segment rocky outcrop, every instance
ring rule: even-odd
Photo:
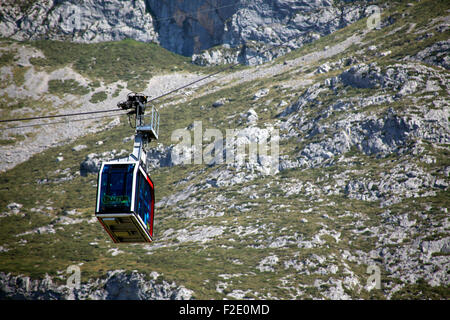
[[[159,0],[145,0],[147,7],[154,17],[155,21],[155,27],[158,33],[158,40],[163,47],[169,50],[186,56],[190,56],[201,51],[220,44],[223,42],[224,31],[224,24],[236,11],[242,5],[234,0],[192,1],[170,0],[163,1]]]
[[[442,67],[448,70],[450,69],[450,57],[447,55],[450,50],[450,39],[443,41],[437,42],[426,48],[418,52],[412,59],[417,60],[433,65]]]
[[[366,15],[364,6],[348,3],[343,6],[339,6],[331,1],[325,0],[311,1],[259,0],[248,2],[241,2],[236,12],[225,23],[222,43],[223,45],[192,56],[192,61],[197,64],[204,65],[211,65],[236,62],[255,65],[271,60],[303,45],[335,31],[356,21]]]
[[[106,278],[98,278],[85,283],[80,283],[78,287],[71,284],[56,284],[62,279],[52,279],[48,274],[42,279],[34,280],[26,276],[14,276],[10,274],[0,273],[0,299],[29,300],[74,300],[72,299],[91,300],[184,300],[191,299],[193,292],[181,286],[163,280],[158,273],[152,272],[149,277],[136,271],[128,272],[121,270],[107,272]]]
[[[0,8],[0,35],[20,40],[31,39],[43,39],[66,40],[78,42],[95,42],[120,40],[128,38],[146,42],[157,42],[166,49],[187,56],[191,56],[195,64],[217,64],[237,62],[248,64],[258,64],[272,59],[356,21],[365,15],[364,4],[347,3],[343,5],[327,0],[308,1],[270,0],[245,1],[219,0],[186,1],[176,0],[146,0],[128,1],[110,0],[101,2],[90,0],[81,2],[73,0],[38,0],[27,6],[21,6],[10,0]]]
[[[85,1],[67,0],[38,0],[25,7],[21,7],[14,1],[8,1],[0,6],[0,35],[4,37],[10,37],[17,40],[42,39],[65,40],[77,42],[92,42],[115,41],[129,38],[145,42],[157,41],[157,36],[154,30],[152,16],[148,12],[143,1],[123,1],[113,0],[101,1],[89,0]]]
[[[280,116],[287,117],[287,121],[280,127],[292,133],[287,136],[297,136],[295,128],[305,133],[308,140],[318,136],[322,137],[320,141],[308,143],[299,153],[298,160],[301,166],[314,167],[322,165],[326,161],[350,151],[353,147],[368,155],[386,156],[392,153],[405,153],[410,152],[416,148],[414,141],[422,139],[434,143],[448,143],[450,136],[448,121],[448,103],[444,101],[440,109],[424,109],[421,115],[400,115],[390,107],[385,113],[369,114],[359,113],[351,113],[330,124],[325,120],[344,111],[360,110],[369,106],[389,104],[415,93],[437,93],[444,89],[449,90],[446,79],[431,69],[420,65],[412,64],[395,64],[381,68],[377,63],[369,64],[358,64],[341,73],[338,77],[327,79],[322,83],[319,82],[307,88],[296,102],[286,107]],[[312,106],[321,106],[321,95],[326,95],[331,90],[344,90],[346,86],[356,88],[378,89],[377,95],[366,97],[349,97],[345,99],[339,99],[333,104],[324,109],[316,118],[312,120],[302,116]]]
[[[166,146],[159,144],[151,149],[147,150],[147,166],[151,168],[170,167],[184,163],[186,158],[192,158],[192,152],[191,148],[187,148],[183,149],[183,146],[179,145],[174,145]],[[96,174],[99,172],[102,162],[111,160],[126,156],[130,153],[123,149],[119,152],[114,149],[113,150],[104,152],[100,154],[94,153],[89,153],[80,164],[80,176],[86,176],[90,174]],[[123,140],[130,141],[132,137],[130,137]]]
[[[80,172],[81,176],[87,176],[88,174],[97,173],[100,169],[102,161],[108,161],[117,158],[121,156],[124,156],[129,152],[123,149],[119,152],[115,150],[105,152],[101,154],[92,153],[88,154],[85,158],[80,164]]]

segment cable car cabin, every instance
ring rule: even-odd
[[[153,235],[154,203],[154,188],[153,183],[149,176],[138,161],[117,161],[104,162],[101,167],[98,177],[98,189],[96,207],[96,216],[104,228],[115,243],[128,242],[126,243],[147,242],[151,242]]]

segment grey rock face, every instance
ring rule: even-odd
[[[151,149],[147,151],[147,165],[154,168],[159,167],[169,167],[174,165],[174,161],[172,158],[172,150],[173,146],[165,147],[161,144],[157,144],[156,148],[151,148]]]
[[[240,4],[233,0],[193,1],[189,1],[173,0],[169,1],[151,0],[145,0],[147,7],[154,17],[159,41],[164,48],[182,55],[189,56],[193,54],[217,45],[221,44],[224,31],[223,27],[226,20],[230,18],[240,5]]]
[[[108,161],[118,157],[126,155],[129,152],[123,149],[119,153],[114,148],[114,150],[100,154],[92,153],[88,154],[85,159],[80,164],[80,173],[82,176],[86,176],[89,174],[95,174],[99,172],[101,165],[102,161]]]
[[[441,89],[437,83],[426,79],[431,76],[435,77],[435,73],[428,68],[417,64],[396,64],[383,68],[374,63],[368,65],[361,63],[352,67],[340,74],[339,79],[343,84],[358,88],[368,88],[391,89],[397,91],[399,96],[403,96],[412,94],[416,92],[420,89],[430,92],[437,91]],[[443,79],[443,85],[447,82]]]
[[[239,11],[228,22],[226,26],[227,31],[224,37],[224,42],[234,46],[245,43],[247,41],[261,41],[265,43],[277,44],[280,40],[284,41],[295,36],[305,35],[309,32],[314,32],[320,34],[326,34],[334,31],[343,25],[358,18],[361,13],[357,10],[350,10],[342,12],[330,1],[326,0],[310,1],[292,1],[278,0],[274,1],[262,0],[242,3]]]
[[[422,252],[426,253],[430,255],[437,252],[448,253],[450,252],[450,238],[448,237],[443,239],[432,241],[422,241],[421,246]]]
[[[399,153],[407,153],[413,146],[406,147],[412,138],[424,138],[430,141],[436,141],[447,140],[449,137],[448,126],[439,127],[433,130],[434,123],[422,119],[397,115],[390,109],[383,117],[368,116],[364,118],[352,117],[338,121],[331,127],[325,126],[318,124],[314,127],[314,123],[310,123],[312,126],[303,126],[300,128],[311,128],[309,136],[313,136],[327,131],[333,133],[327,138],[323,139],[319,142],[314,142],[307,144],[299,154],[300,163],[309,167],[314,167],[322,164],[326,160],[342,154],[350,150],[353,146],[367,155],[374,155],[383,156],[388,155],[394,152]],[[445,118],[440,119],[445,122]],[[434,131],[433,135],[429,133]]]
[[[296,102],[289,106],[285,108],[281,114],[281,116],[285,116],[295,112],[299,111],[310,102],[315,102],[317,97],[324,89],[320,87],[320,83],[317,83],[309,87],[305,91]]]
[[[450,50],[450,40],[445,40],[447,41],[442,41],[435,43],[429,47],[417,53],[413,58],[417,60],[425,62],[433,65],[440,66],[448,70],[450,69],[450,58],[448,54]]]
[[[286,107],[280,116],[288,119],[281,125],[281,129],[288,131],[287,137],[296,136],[296,130],[305,133],[307,138],[312,138],[318,135],[323,135],[320,141],[307,144],[298,154],[298,161],[301,166],[313,167],[321,165],[326,161],[351,150],[352,146],[368,155],[386,156],[394,152],[403,154],[415,148],[413,141],[417,139],[423,139],[433,143],[444,143],[450,139],[450,135],[448,123],[448,108],[444,104],[440,109],[424,110],[423,115],[399,115],[392,108],[379,115],[356,113],[351,113],[330,124],[324,121],[332,115],[344,111],[353,111],[372,105],[388,104],[405,96],[420,92],[430,92],[442,90],[438,83],[444,86],[448,81],[429,68],[415,64],[395,64],[382,68],[376,64],[358,64],[343,72],[339,77],[327,79],[322,83],[317,83],[307,88],[294,103]],[[395,92],[388,94],[383,94],[362,98],[357,96],[338,100],[326,109],[321,104],[321,95],[326,94],[331,90],[342,89],[348,86],[359,88],[379,88],[381,92]],[[310,108],[324,108],[315,119],[308,119],[304,116]],[[282,161],[281,166],[288,168],[294,165],[288,161]],[[428,80],[435,77],[440,80]]]
[[[258,116],[257,114],[253,108],[251,108],[241,117],[245,119],[246,119],[247,124],[252,124],[258,121]]]
[[[86,158],[80,165],[80,173],[82,176],[86,176],[91,173],[98,173],[100,169],[102,160],[98,158],[96,154],[89,154]]]
[[[177,287],[174,283],[170,284],[165,281],[160,284],[156,284],[154,280],[147,281],[144,275],[137,272],[133,272],[129,275],[124,272],[118,271],[116,272],[111,272],[105,283],[104,298],[108,300],[148,300],[152,299],[165,300],[186,300],[191,298],[193,292],[183,287]]]
[[[56,0],[40,0],[33,3],[25,12],[21,12],[17,7],[8,3],[0,7],[0,34],[5,37],[11,37],[16,40],[37,39],[43,38],[57,40],[66,40],[78,42],[92,42],[115,41],[129,38],[145,42],[156,42],[157,38],[153,26],[153,20],[143,1],[121,1],[115,0],[99,1],[89,0],[85,1],[67,0],[60,1]]]
[[[56,285],[51,277],[47,275],[44,279],[38,280],[32,280],[28,277],[18,276],[13,276],[10,274],[0,273],[0,299],[10,299],[21,300],[25,299],[40,300],[72,300],[74,299],[111,300],[186,300],[191,299],[193,292],[183,287],[179,287],[174,283],[169,283],[164,280],[155,281],[160,275],[153,276],[153,279],[147,279],[146,275],[135,271],[128,273],[121,270],[108,272],[106,278],[102,279],[91,280],[87,283],[81,283],[79,288],[64,285]]]
[[[363,6],[348,3],[341,7],[328,0],[307,1],[273,0],[240,1],[222,0],[183,1],[179,0],[145,0],[129,1],[109,0],[105,1],[47,0],[39,0],[34,2],[23,12],[11,1],[0,7],[0,35],[20,40],[41,38],[82,42],[114,41],[129,38],[145,42],[157,42],[166,49],[187,56],[193,55],[193,62],[199,64],[217,64],[237,62],[254,65],[270,60],[343,27],[359,19],[365,15]],[[282,46],[277,46],[290,39],[289,43]],[[201,52],[214,47],[209,51]]]
[[[175,145],[165,146],[158,144],[157,146],[147,150],[147,166],[150,168],[169,167],[183,163],[186,157],[191,157],[192,150],[180,150],[182,146]],[[99,154],[93,153],[88,154],[85,159],[80,164],[80,175],[85,176],[92,174],[96,174],[99,172],[102,162],[111,160],[128,155],[129,151],[122,149],[119,153],[116,149]],[[177,156],[178,154],[182,155]]]
[[[413,121],[409,121],[405,118],[394,115],[396,114],[388,113],[385,118],[379,119],[372,119],[362,122],[360,129],[362,134],[366,134],[369,139],[361,140],[361,147],[364,153],[369,154],[385,153],[386,154],[393,152],[405,144],[406,144],[408,135],[418,129],[418,125]]]
[[[241,2],[234,13],[225,23],[221,42],[224,46],[211,49],[201,53],[193,55],[192,59],[194,63],[204,65],[211,64],[234,63],[238,62],[250,65],[260,64],[275,58],[334,31],[356,21],[366,14],[363,8],[351,3],[347,4],[343,7],[338,7],[331,1],[326,0],[310,1],[263,0]]]
[[[380,72],[380,68],[374,65],[359,64],[359,65],[354,66],[347,71],[343,72],[340,76],[340,78],[344,84],[344,85],[348,85],[359,88],[373,88],[381,85],[382,78]]]

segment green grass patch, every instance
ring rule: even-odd
[[[49,80],[48,83],[48,91],[50,94],[54,94],[59,96],[63,96],[66,94],[85,95],[89,93],[90,92],[89,88],[83,86],[77,81],[73,79],[70,79],[66,80]]]
[[[107,84],[121,80],[127,82],[132,89],[142,89],[146,82],[155,74],[171,72],[175,66],[177,71],[186,71],[190,72],[205,71],[208,69],[192,65],[188,58],[172,53],[153,43],[144,43],[128,39],[123,41],[113,42],[106,42],[91,44],[85,44],[57,41],[44,40],[32,41],[26,42],[44,52],[45,58],[34,58],[30,59],[33,65],[52,70],[63,67],[71,64],[75,70],[83,75],[88,77],[93,80],[102,80]]]
[[[393,295],[392,300],[422,300],[426,299],[435,300],[445,299],[450,296],[450,287],[446,286],[432,286],[427,283],[424,279],[419,279],[416,283],[407,285]]]
[[[8,66],[12,65],[14,61],[15,53],[13,52],[1,52],[0,59],[0,67],[7,66]]]
[[[107,95],[105,91],[100,91],[93,94],[90,100],[90,102],[94,103],[98,103],[103,101],[107,99]]]

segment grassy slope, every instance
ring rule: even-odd
[[[320,195],[310,197],[301,194],[285,198],[282,189],[275,187],[277,183],[292,181],[310,182],[318,186],[329,181],[317,182],[326,173],[331,174],[347,170],[346,165],[338,165],[324,169],[288,170],[273,178],[264,177],[228,188],[209,189],[198,192],[175,210],[171,206],[157,210],[155,224],[157,241],[150,247],[162,244],[168,247],[151,249],[140,245],[114,245],[98,223],[83,223],[55,226],[56,234],[33,234],[17,237],[16,235],[47,224],[64,215],[67,210],[76,209],[85,220],[91,219],[94,210],[96,179],[94,175],[84,177],[76,176],[71,182],[36,184],[37,179],[56,179],[62,175],[55,171],[67,169],[74,175],[79,169],[79,163],[91,152],[99,153],[113,149],[130,149],[131,144],[122,142],[122,138],[134,134],[124,120],[120,127],[94,135],[88,135],[68,145],[49,149],[11,170],[0,175],[0,209],[14,201],[23,204],[24,217],[14,216],[1,218],[0,246],[10,250],[0,253],[0,271],[30,275],[34,278],[40,278],[46,273],[55,276],[64,271],[68,265],[82,263],[82,281],[95,277],[102,277],[107,271],[116,269],[139,270],[147,273],[158,271],[166,278],[194,290],[196,298],[221,298],[235,289],[248,290],[246,297],[310,298],[321,296],[313,284],[316,279],[328,280],[329,276],[304,275],[282,265],[293,258],[303,262],[316,254],[327,257],[340,267],[336,277],[345,277],[339,256],[343,249],[353,252],[360,250],[367,252],[374,248],[374,234],[356,236],[349,231],[353,229],[354,218],[345,216],[344,212],[361,213],[366,219],[363,227],[378,225],[381,220],[380,215],[383,211],[378,204],[349,199],[343,195],[329,196],[323,202]],[[250,85],[230,88],[173,107],[161,109],[161,143],[170,144],[170,134],[174,129],[186,127],[195,120],[204,120],[203,126],[224,129],[239,126],[238,117],[224,121],[226,116],[240,113],[252,107],[257,109],[261,125],[276,114],[272,109],[263,113],[265,101],[285,99],[286,94],[300,94],[276,89],[284,77],[273,79],[263,79]],[[124,42],[93,45],[78,45],[62,50],[52,50],[68,44],[52,42],[32,43],[43,50],[48,60],[33,61],[48,69],[70,63],[80,72],[92,78],[106,81],[127,80],[132,88],[134,79],[138,87],[153,72],[147,61],[158,61],[146,58],[136,59],[121,51]],[[199,182],[216,168],[205,168],[201,166],[180,167],[155,169],[151,174],[156,186],[156,201],[185,188],[178,182],[193,172],[197,173],[189,183]],[[296,233],[308,240],[321,229],[322,224],[341,233],[341,242],[337,243],[330,236],[322,248],[300,249],[295,244],[279,248],[267,248],[275,238]],[[227,227],[225,234],[204,244],[191,242],[179,243],[174,239],[158,241],[167,230],[193,229],[208,225]],[[409,212],[410,207],[425,207],[428,203],[435,207],[450,207],[448,192],[440,192],[437,196],[404,201],[389,208],[399,213]],[[421,282],[397,292],[397,298],[443,298],[450,294],[443,288],[432,288]],[[387,169],[385,161],[354,152],[354,170],[368,169],[375,175]],[[225,211],[223,216],[192,219],[183,217],[184,212],[197,209],[200,203],[214,205],[217,211]],[[275,267],[276,272],[261,272],[256,268],[261,260],[270,255],[277,255],[281,261]],[[240,227],[265,227],[271,232],[266,234],[239,236],[234,232]],[[411,54],[418,46],[409,42],[397,42],[393,54]],[[346,292],[355,298],[383,298],[383,292],[374,290],[370,292]],[[327,36],[307,49],[312,51],[333,43],[340,34]],[[270,94],[256,103],[251,100],[252,94],[262,87],[271,87]],[[353,272],[365,283],[365,265],[348,262]],[[403,23],[415,21],[427,10],[423,9],[389,27],[394,28]],[[210,108],[211,103],[220,97],[232,98],[232,102],[220,108]],[[430,166],[437,168],[450,165],[448,158],[436,151],[439,162]],[[385,30],[370,32],[368,37],[379,44],[385,35]],[[245,187],[255,189],[260,199],[250,199],[242,191]],[[165,63],[163,71],[170,71],[173,65],[194,68],[179,60],[172,63]],[[122,70],[123,64],[116,62],[118,57],[135,61],[127,68]],[[297,148],[296,140],[282,146],[281,153]],[[140,79],[135,79],[128,74],[127,69],[141,70],[135,74],[146,74]],[[250,208],[257,205],[256,209],[244,211],[228,207],[230,203]],[[84,144],[89,147],[80,152],[70,150],[76,144]],[[431,1],[425,1],[407,10],[427,8]],[[118,248],[124,252],[114,257],[107,251],[112,248]],[[216,291],[219,282],[229,283],[222,293]],[[221,194],[230,202],[216,203],[215,198]],[[225,282],[223,274],[242,274]],[[59,56],[57,52],[77,51],[69,57]],[[399,41],[400,35],[396,34],[384,40]],[[390,165],[394,166],[402,161],[394,156]],[[301,55],[303,48],[284,59]],[[64,161],[56,162],[58,153],[63,153]],[[340,31],[344,35],[356,25]],[[354,54],[357,48],[350,48],[347,54]],[[105,142],[100,147],[95,144],[99,139]],[[107,59],[109,50],[116,59]],[[42,207],[43,214],[31,209]],[[263,198],[264,194],[269,194],[270,203]],[[354,94],[371,94],[363,90]],[[383,274],[383,279],[390,279],[388,274]],[[298,293],[292,288],[300,288],[302,292]],[[92,57],[96,57],[96,64],[92,64]],[[304,217],[309,223],[300,223]],[[274,188],[265,187],[271,182]],[[306,212],[313,207],[314,213]]]
[[[30,60],[34,65],[43,67],[47,69],[52,69],[62,67],[71,64],[76,71],[89,78],[102,80],[106,83],[116,82],[120,80],[128,83],[128,88],[133,91],[139,91],[146,87],[146,81],[156,74],[165,73],[173,71],[189,71],[194,72],[202,69],[191,64],[188,58],[177,55],[164,49],[153,43],[142,43],[129,39],[117,42],[107,42],[92,44],[76,44],[68,42],[43,40],[30,42],[31,45],[41,50],[44,54],[46,58],[35,58]]]
[[[88,85],[84,86],[76,80],[61,80],[55,79],[48,81],[48,93],[61,98],[69,94],[80,96],[90,94],[97,89],[90,100],[93,103],[104,101],[107,97],[107,92],[97,90],[101,85],[107,86],[111,84],[116,86],[116,91],[112,93],[112,97],[117,96],[123,87],[123,81],[127,90],[140,92],[146,88],[149,80],[154,76],[174,72],[207,73],[218,69],[192,65],[187,58],[170,52],[152,43],[141,43],[130,39],[116,42],[109,42],[93,44],[84,44],[45,40],[20,42],[9,39],[0,39],[0,44],[5,50],[0,51],[0,67],[10,68],[11,76],[7,75],[0,85],[0,89],[7,89],[13,85],[20,89],[25,83],[25,73],[31,68],[21,66],[18,62],[19,58],[17,47],[21,46],[36,48],[42,51],[46,58],[36,57],[30,58],[30,63],[34,66],[35,72],[44,71],[48,73],[67,66],[72,68],[86,78]],[[0,112],[2,119],[14,118],[18,108],[23,117],[36,115],[44,113],[51,114],[56,111],[51,95],[36,98],[30,97],[10,98],[6,93],[0,97]],[[9,142],[1,140],[3,145]],[[58,105],[58,109],[66,107]],[[115,83],[122,80],[122,84]]]

